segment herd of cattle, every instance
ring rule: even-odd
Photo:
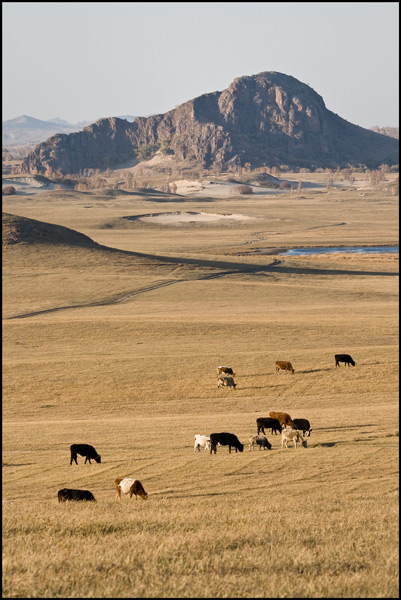
[[[293,442],[295,450],[298,442],[306,449],[307,441],[304,437],[309,437],[312,430],[307,419],[300,418],[292,419],[288,413],[282,412],[270,412],[269,417],[256,419],[257,433],[248,438],[249,451],[254,450],[256,445],[260,449],[269,450],[273,447],[266,437],[265,430],[269,430],[276,435],[281,433],[281,448],[288,448],[288,442]],[[233,447],[235,451],[243,452],[244,446],[235,434],[227,432],[221,432],[208,435],[195,434],[194,453],[199,452],[202,447],[211,454],[217,452],[217,446],[228,446],[230,454]],[[146,501],[148,494],[139,480],[130,478],[118,478],[114,481],[117,492],[116,497],[121,500],[121,493],[128,494],[131,499],[133,495]],[[101,457],[97,452],[94,447],[88,444],[71,444],[70,449],[70,466],[74,461],[78,466],[77,455],[84,456],[85,462],[93,460],[101,464]],[[91,491],[65,488],[58,491],[58,502],[75,501],[96,501]],[[217,370],[218,380],[218,388],[225,386],[236,389],[236,384],[234,380],[235,374],[232,368],[227,366],[218,366]],[[355,366],[355,361],[347,354],[335,354],[335,364],[337,368],[342,361],[347,366]],[[289,361],[275,361],[276,374],[281,370],[294,374],[295,370]]]
[[[310,422],[306,419],[292,419],[288,413],[280,412],[270,412],[269,417],[265,418],[257,418],[256,422],[257,428],[257,434],[249,437],[248,441],[249,447],[249,451],[254,450],[255,446],[259,446],[259,450],[263,449],[270,450],[272,447],[265,434],[265,429],[270,430],[272,434],[281,433],[281,448],[288,447],[288,441],[294,442],[294,450],[299,442],[305,448],[308,446],[305,437],[309,437],[312,430],[310,426]],[[231,447],[240,452],[244,451],[244,445],[239,440],[236,435],[228,432],[221,432],[208,435],[195,434],[194,439],[194,454],[203,448],[211,454],[217,452],[217,446],[228,446],[231,454]],[[264,435],[260,435],[261,431]]]

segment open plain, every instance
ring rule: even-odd
[[[280,250],[305,246],[387,245],[398,244],[398,198],[387,188],[326,187],[303,189],[299,196],[269,191],[242,196],[186,195],[115,190],[73,191],[57,190],[3,197],[3,348],[3,597],[81,598],[186,597],[398,598],[398,254],[326,254],[307,256],[281,256]],[[279,410],[310,421],[312,430],[307,447],[281,449],[280,436],[266,432],[273,450],[249,452],[247,440],[256,430],[256,418]],[[245,446],[241,454],[218,446],[216,454],[193,452],[194,433],[234,432]],[[149,495],[147,501],[115,497],[114,481],[118,476],[139,478]],[[91,443],[101,455],[101,463],[70,465],[69,447],[71,443]],[[98,502],[57,504],[57,491],[63,487],[90,490]],[[217,365],[233,366],[237,389],[217,389]],[[334,353],[350,353],[357,365],[335,368]],[[275,374],[275,360],[291,360],[295,374]],[[70,230],[44,227],[43,222]],[[166,215],[152,222],[148,215]]]

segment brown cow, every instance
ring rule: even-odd
[[[280,412],[270,412],[269,415],[270,418],[277,419],[282,427],[288,427],[294,429],[295,429],[294,423],[293,423],[292,419],[288,413]]]
[[[144,489],[142,484],[139,480],[128,478],[117,478],[115,481],[115,485],[117,492],[117,498],[121,499],[121,493],[129,494],[130,499],[134,494],[137,500],[138,495],[144,500],[146,500],[148,496]]]
[[[293,375],[295,371],[291,363],[292,362],[284,361],[276,361],[275,363],[275,367],[276,373],[279,373],[280,369],[286,372],[291,372]]]

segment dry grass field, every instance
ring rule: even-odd
[[[3,212],[26,219],[5,218],[3,229],[8,242],[3,244],[3,598],[178,598],[334,598],[398,598],[398,254],[328,254],[290,257],[277,254],[278,249],[305,246],[382,245],[398,243],[398,199],[385,190],[330,189],[303,190],[300,196],[261,193],[243,197],[187,197],[113,191],[72,192],[50,191],[31,196],[3,197]],[[280,436],[266,432],[273,450],[249,452],[247,440],[256,430],[256,418],[278,410],[309,420],[313,429],[306,448],[281,449]],[[162,225],[123,217],[178,212],[248,215],[251,219]],[[242,454],[218,446],[217,455],[193,451],[194,433],[234,432],[245,445]],[[140,479],[149,495],[148,501],[115,498],[114,480],[121,475]],[[91,443],[102,456],[101,463],[69,465],[70,443]],[[57,504],[57,491],[64,487],[91,490],[98,502]],[[236,373],[237,389],[217,389],[216,366],[230,364]],[[334,353],[351,353],[357,366],[335,368]],[[292,361],[296,374],[275,374],[276,359]],[[97,245],[59,229],[44,229],[43,223],[63,226],[89,236]]]

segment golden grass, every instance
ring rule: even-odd
[[[374,198],[334,190],[327,194],[308,194],[312,200],[265,198],[209,201],[207,210],[241,212],[259,217],[253,224],[172,228],[118,225],[123,215],[177,210],[178,204],[115,196],[102,202],[99,196],[77,193],[64,199],[60,192],[40,194],[29,199],[7,198],[4,211],[77,229],[101,244],[131,252],[146,252],[156,257],[75,247],[23,244],[3,249],[3,597],[398,597],[398,256],[329,255],[292,258],[259,253],[272,247],[351,243],[391,244],[397,241],[396,199],[383,191]],[[248,452],[247,439],[256,429],[256,418],[278,409],[310,420],[313,429],[307,448],[281,450],[279,436],[267,434],[273,450]],[[242,454],[218,448],[216,455],[193,452],[193,434],[232,431],[246,445]],[[114,478],[129,475],[140,479],[149,493],[148,501],[115,499]],[[79,442],[92,443],[102,456],[102,463],[69,465],[69,444]],[[57,504],[57,491],[64,487],[90,489],[97,504]],[[216,365],[229,363],[236,372],[237,390],[217,389]],[[356,368],[334,368],[334,353],[349,352],[356,361]],[[274,374],[274,360],[292,360],[295,375]],[[189,199],[178,210],[206,210],[203,202]],[[23,318],[10,318],[55,308],[63,309]]]

